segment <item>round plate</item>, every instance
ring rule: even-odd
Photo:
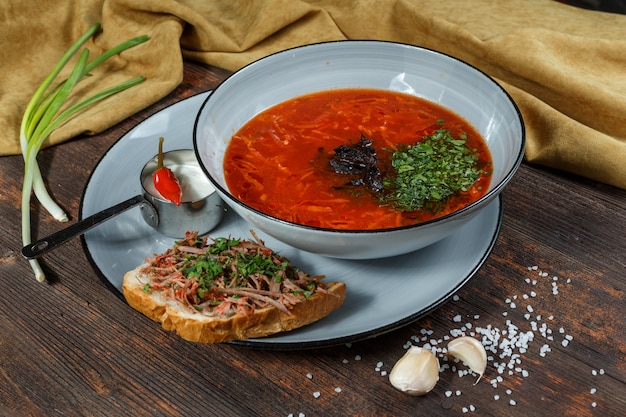
[[[412,322],[441,305],[474,275],[490,254],[499,233],[502,214],[502,203],[499,197],[462,229],[445,239],[418,251],[398,257],[362,261],[327,258],[298,250],[261,233],[257,233],[267,246],[281,253],[301,269],[316,275],[325,275],[327,281],[344,281],[347,285],[347,296],[343,305],[324,319],[303,328],[269,337],[242,341],[235,344],[268,349],[296,349],[326,347],[374,337]],[[165,137],[164,150],[192,148],[192,132],[195,115],[210,91],[186,99],[162,110],[142,122],[123,136],[108,150],[94,170],[85,188],[80,209],[80,218],[85,217],[140,193],[139,175],[143,166],[156,152],[160,135]],[[174,239],[159,234],[144,222],[138,209],[132,209],[89,231],[82,236],[83,245],[97,273],[121,296],[121,286],[124,274],[144,262],[145,258],[164,251],[174,243]],[[230,211],[220,225],[209,234],[215,237],[251,238],[249,223]]]

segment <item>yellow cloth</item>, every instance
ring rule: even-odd
[[[527,128],[526,160],[567,171],[626,189],[626,16],[579,9],[550,0],[231,0],[80,0],[46,0],[45,5],[27,0],[4,0],[0,5],[0,111],[0,155],[19,153],[19,126],[25,105],[37,86],[68,47],[94,22],[102,22],[103,32],[87,45],[94,54],[134,36],[148,33],[152,40],[117,57],[79,86],[78,96],[141,74],[147,77],[146,82],[93,107],[56,131],[45,145],[59,143],[83,133],[90,134],[100,132],[165,96],[182,81],[183,58],[233,70],[270,53],[301,44],[340,39],[377,39],[404,42],[439,50],[469,62],[497,79],[515,99],[523,114]]]

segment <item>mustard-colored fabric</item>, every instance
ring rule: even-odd
[[[137,87],[108,99],[83,113],[57,130],[45,146],[62,142],[83,133],[90,134],[101,132],[165,96],[182,81],[183,58],[233,70],[273,52],[304,44],[339,39],[376,39],[403,42],[439,50],[469,62],[497,79],[515,99],[521,110],[527,127],[526,159],[531,162],[567,171],[626,189],[626,16],[579,9],[550,0],[164,0],[47,0],[44,4],[26,0],[4,0],[0,5],[0,156],[19,153],[19,129],[22,113],[34,90],[69,46],[94,22],[102,23],[103,30],[88,46],[94,55],[129,38],[143,34],[151,35],[150,41],[124,53],[96,71],[76,92],[78,97],[137,75],[146,75],[147,81]]]

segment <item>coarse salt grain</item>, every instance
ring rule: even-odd
[[[306,376],[308,379],[312,379],[313,377],[314,376],[310,373],[307,373]]]
[[[343,390],[339,387],[337,387],[333,390],[337,393],[343,392],[341,391]]]
[[[592,388],[591,390],[590,388],[590,394],[594,394],[598,391],[597,390],[596,388]]]
[[[461,330],[457,329],[453,329],[451,330],[450,331],[450,335],[454,337],[456,337],[463,336],[463,332]]]
[[[317,391],[313,392],[314,399],[315,398],[319,398],[321,394],[319,391]]]
[[[425,335],[432,335],[434,330],[426,329],[421,329],[422,338],[413,335],[411,339],[415,341],[421,340],[424,344],[424,348],[431,350],[443,361],[447,362],[448,358],[445,354],[448,350],[438,346],[451,338],[469,335],[478,336],[486,351],[494,355],[488,354],[488,362],[492,363],[498,375],[490,380],[491,385],[495,388],[503,381],[501,374],[515,375],[519,374],[525,378],[530,374],[522,365],[521,356],[527,352],[535,337],[535,332],[539,333],[546,341],[554,341],[553,330],[544,323],[537,323],[542,321],[542,314],[535,315],[535,320],[531,321],[531,314],[525,313],[524,317],[532,330],[524,331],[507,319],[505,323],[506,327],[501,329],[490,324],[485,327],[476,326],[474,330],[469,330],[474,327],[470,322],[449,331],[449,335],[444,335],[441,339],[430,338]],[[537,297],[537,292],[531,291],[520,296],[514,294],[506,298],[505,305],[514,310],[517,306],[515,300],[533,298]],[[456,366],[444,363],[440,370],[449,369],[461,376],[473,374],[466,369],[457,370]],[[552,350],[549,344],[544,343],[539,350],[539,355],[543,357]],[[548,272],[540,271],[537,266],[531,266],[529,270],[538,271],[539,277],[549,277]],[[559,278],[553,275],[551,284],[553,294],[558,294],[556,282]],[[463,314],[457,314],[451,320],[456,323],[461,323],[463,319]],[[533,306],[527,303],[526,310],[530,313],[534,312]],[[564,336],[564,346],[574,338]],[[537,284],[537,280],[526,279],[527,283]],[[453,395],[453,391],[446,391],[445,396],[449,397]],[[560,327],[559,332],[564,335],[566,330]],[[516,405],[516,401],[511,399],[508,404]],[[472,316],[477,321],[480,316],[476,314]],[[555,318],[551,314],[547,319],[551,321]],[[502,316],[506,317],[509,312],[503,311]],[[412,343],[407,341],[406,348],[410,347]],[[495,394],[494,400],[500,399],[499,395]],[[595,376],[599,371],[593,370],[592,372]],[[458,300],[459,296],[454,295],[453,299]],[[461,395],[461,391],[457,390],[456,395]],[[512,390],[507,390],[508,395],[512,394]]]

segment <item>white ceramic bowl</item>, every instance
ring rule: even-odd
[[[499,194],[515,173],[523,158],[525,135],[523,120],[517,107],[509,95],[489,76],[462,61],[435,51],[409,45],[379,41],[338,41],[293,48],[261,59],[236,72],[217,87],[200,108],[194,127],[194,146],[199,163],[225,202],[237,213],[249,222],[253,229],[262,231],[296,248],[331,257],[351,259],[372,259],[404,254],[425,247],[449,235],[473,218]],[[415,95],[444,106],[462,116],[478,130],[487,142],[493,161],[493,175],[488,193],[476,202],[447,216],[416,225],[390,229],[362,231],[342,231],[300,225],[278,219],[247,206],[229,193],[223,170],[223,157],[232,135],[251,118],[267,108],[296,96],[327,89],[352,87],[386,89]]]

